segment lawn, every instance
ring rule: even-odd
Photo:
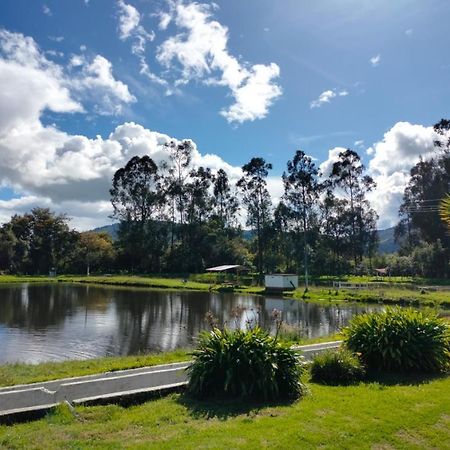
[[[270,405],[235,402],[202,402],[191,400],[181,393],[125,408],[117,405],[68,408],[63,406],[41,420],[10,426],[0,426],[0,447],[11,449],[116,449],[120,448],[195,449],[266,448],[293,449],[450,449],[450,376],[426,381],[413,379],[399,384],[392,381],[363,383],[348,387],[330,387],[307,383],[310,391],[306,397],[292,404]]]

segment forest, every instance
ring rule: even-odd
[[[202,273],[208,267],[227,263],[244,265],[254,273],[287,272],[308,276],[322,275],[369,274],[377,267],[388,267],[391,274],[448,278],[450,270],[450,236],[443,211],[450,188],[450,121],[443,119],[433,127],[440,138],[435,141],[435,157],[421,160],[412,168],[409,182],[405,189],[394,234],[400,250],[392,254],[378,254],[377,215],[366,195],[376,187],[355,150],[348,149],[340,153],[329,174],[322,174],[311,156],[298,149],[287,163],[282,178],[284,193],[276,205],[268,192],[267,179],[273,166],[261,157],[255,157],[242,166],[242,177],[233,184],[224,169],[214,172],[208,167],[192,168],[192,142],[188,140],[166,144],[170,163],[157,164],[148,156],[135,156],[114,174],[110,191],[114,219],[119,223],[117,240],[108,234],[91,231],[81,232],[71,229],[68,217],[44,208],[36,208],[24,215],[15,215],[0,227],[0,272],[14,274],[85,273],[172,274]]]

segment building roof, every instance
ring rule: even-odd
[[[206,271],[216,272],[220,272],[229,270],[234,269],[245,269],[245,266],[239,265],[223,265],[214,267],[208,268],[206,268]]]

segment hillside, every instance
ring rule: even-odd
[[[398,248],[398,244],[394,241],[394,227],[382,230],[378,230],[379,240],[379,251],[381,254],[397,252]],[[117,239],[117,235],[119,226],[118,222],[113,224],[104,226],[96,228],[91,231],[98,232],[105,232],[111,235],[114,241]],[[247,240],[251,238],[252,234],[251,230],[243,230],[243,237]]]

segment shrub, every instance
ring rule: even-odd
[[[375,369],[402,370],[413,370],[431,372],[437,372],[447,370],[450,365],[450,330],[449,325],[435,315],[407,308],[388,308],[383,312],[373,313],[356,316],[344,331],[344,340],[346,345],[350,350],[360,353],[363,360],[369,368]]]
[[[365,374],[365,369],[356,355],[345,349],[341,349],[337,351],[327,351],[315,357],[311,366],[311,377],[313,381],[325,384],[334,385],[346,385],[354,383],[362,379]]]
[[[305,389],[300,379],[303,369],[298,354],[287,345],[278,342],[265,331],[257,327],[246,331],[242,330],[214,329],[208,333],[204,333],[200,336],[198,348],[193,352],[194,360],[188,370],[190,375],[188,391],[196,397],[212,397],[216,396],[239,397],[268,400],[289,399],[297,398],[303,394]]]

